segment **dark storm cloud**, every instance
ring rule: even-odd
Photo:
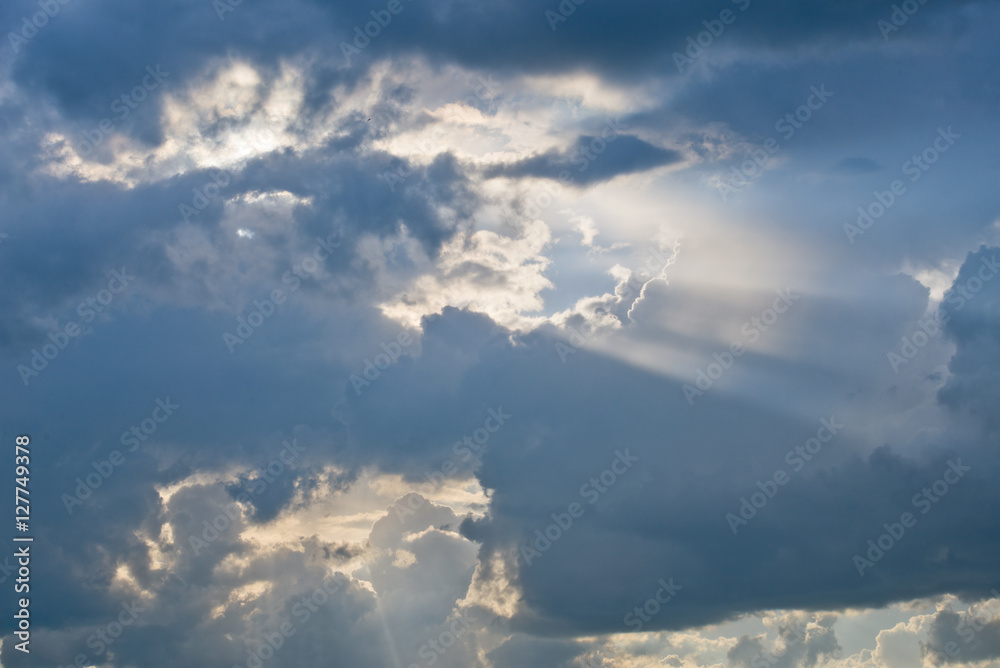
[[[479,477],[494,493],[490,519],[463,527],[463,532],[504,555],[572,501],[581,502],[579,486],[610,465],[616,449],[629,449],[643,464],[615,484],[553,548],[519,575],[529,604],[515,624],[536,633],[625,630],[623,615],[650,597],[659,577],[676,577],[686,590],[656,617],[651,627],[677,628],[720,620],[741,612],[776,607],[824,608],[872,604],[959,589],[981,596],[994,574],[996,526],[975,508],[995,503],[987,445],[953,454],[954,445],[941,444],[946,453],[927,462],[911,462],[887,447],[866,458],[851,456],[850,429],[829,455],[831,459],[794,481],[735,537],[723,517],[783,463],[784,452],[814,434],[819,420],[794,419],[719,394],[692,409],[683,402],[680,384],[580,350],[563,364],[549,337],[536,333],[512,348],[508,333],[484,316],[450,310],[426,321],[420,360],[402,359],[348,405],[349,438],[336,460],[354,466],[375,464],[382,470],[410,471],[413,463],[454,456],[451,445],[480,426],[489,409],[499,407],[514,417],[491,438]],[[309,385],[297,380],[273,388],[284,404],[254,397],[276,371],[263,366],[259,382],[245,383],[246,376],[209,373],[214,385],[193,378],[180,386],[178,422],[165,425],[165,438],[193,443],[222,437],[198,467],[235,456],[235,443],[258,430],[293,419],[325,424],[331,388],[323,389],[321,368]],[[974,454],[978,465],[953,493],[864,578],[859,578],[850,558],[910,506],[910,497],[942,474],[947,457]],[[101,526],[77,524],[79,546],[95,545],[96,536],[118,536],[123,546],[90,563],[110,572],[114,554],[125,552],[132,530],[148,512],[124,503],[133,485],[164,478],[139,460],[126,477],[113,479],[101,491],[100,508],[128,507],[129,516],[100,513]],[[122,336],[148,342],[149,352],[136,351],[135,377],[148,376],[157,364],[183,369],[180,360],[162,356],[175,329],[159,335]],[[796,306],[827,335],[840,316],[829,318],[830,305],[811,310],[807,304]],[[976,568],[965,571],[939,565],[931,556],[945,547]],[[170,502],[180,532],[207,519],[189,511],[184,521],[180,495]],[[871,345],[879,359],[894,343],[895,329],[889,327]],[[215,560],[240,544],[217,541],[206,554]],[[187,581],[208,582],[205,572],[188,569],[181,574]],[[840,322],[843,330],[874,329],[860,320]],[[77,434],[99,434],[83,420],[73,421]],[[98,385],[95,393],[110,400],[117,396],[110,386]],[[79,468],[70,468],[60,484],[70,485]],[[60,585],[74,592],[80,585],[70,577]],[[832,379],[833,386],[848,390],[850,379]],[[431,519],[433,527],[449,523],[449,516]],[[148,558],[138,551],[134,571]],[[587,553],[568,570],[566,560]],[[247,385],[244,394],[233,394],[235,385]],[[205,338],[218,336],[209,326]]]
[[[229,486],[228,490],[232,498],[242,500],[241,494],[249,498],[254,510],[254,519],[259,522],[267,522],[274,519],[283,508],[288,504],[296,490],[298,479],[293,475],[278,475],[272,477],[262,473],[259,478],[249,479],[243,478],[238,485]],[[267,479],[271,477],[271,484],[267,484]]]
[[[417,645],[436,634],[473,576],[473,548],[455,532],[482,544],[481,569],[492,555],[505,558],[575,501],[586,511],[535,563],[508,571],[524,595],[512,636],[490,654],[503,665],[568,665],[580,647],[530,635],[625,632],[625,615],[655,594],[659,578],[675,578],[685,589],[645,627],[681,629],[764,609],[861,607],[954,591],[978,599],[1000,580],[996,484],[1000,282],[981,277],[995,250],[984,247],[966,260],[942,308],[952,316],[945,333],[957,348],[940,401],[954,420],[972,415],[971,439],[964,423],[937,425],[929,442],[897,439],[873,451],[860,441],[867,424],[854,423],[734,537],[725,518],[828,419],[850,398],[893,418],[909,409],[908,387],[884,362],[926,302],[926,291],[909,278],[873,278],[863,300],[813,294],[799,306],[795,343],[743,358],[756,384],[752,393],[713,391],[692,409],[676,379],[583,348],[562,362],[552,327],[517,337],[485,316],[449,308],[424,320],[419,354],[410,350],[361,395],[346,380],[400,330],[380,314],[374,267],[359,255],[363,235],[383,242],[406,229],[431,259],[459,224],[474,221],[484,203],[472,173],[448,151],[390,188],[380,175],[397,172],[402,161],[371,146],[405,118],[414,91],[394,84],[377,91],[371,109],[351,111],[327,144],[257,156],[232,174],[223,197],[283,190],[310,201],[245,245],[224,229],[224,198],[213,199],[188,225],[177,210],[213,177],[198,169],[133,188],[39,175],[46,132],[65,129],[75,142],[156,64],[171,75],[119,129],[152,148],[162,141],[161,94],[190,85],[227,56],[248,60],[270,85],[284,59],[306,59],[306,106],[293,131],[369,81],[368,64],[411,57],[511,74],[596,72],[634,83],[677,72],[672,56],[723,10],[747,6],[702,57],[746,56],[672,92],[670,101],[625,120],[647,139],[621,134],[581,174],[576,158],[597,139],[580,135],[572,146],[485,170],[488,177],[553,179],[567,169],[583,187],[687,159],[657,133],[680,119],[725,124],[752,141],[765,139],[813,86],[827,81],[838,96],[781,149],[790,162],[753,185],[767,209],[755,232],[817,244],[798,252],[840,260],[822,279],[837,287],[860,265],[898,268],[902,259],[939,259],[989,228],[996,216],[993,120],[997,89],[986,84],[996,46],[983,44],[985,3],[930,3],[886,42],[875,25],[892,7],[872,2],[582,3],[552,31],[546,11],[560,11],[557,1],[410,3],[346,66],[339,45],[384,4],[243,2],[220,20],[209,0],[162,5],[105,0],[69,3],[17,53],[2,45],[16,89],[0,104],[0,199],[4,212],[0,250],[4,434],[31,427],[42,458],[33,489],[42,550],[35,561],[40,648],[31,665],[68,664],[97,625],[113,620],[123,602],[110,585],[123,564],[157,604],[115,647],[118,665],[202,666],[244,663],[264,608],[242,603],[218,619],[212,613],[242,587],[268,582],[285,613],[326,577],[328,563],[362,555],[359,545],[308,543],[254,558],[238,530],[279,516],[298,490],[316,491],[315,467],[342,467],[332,491],[348,490],[363,467],[421,481],[496,409],[513,416],[489,441],[476,476],[491,493],[488,516],[476,521],[431,504],[402,524],[393,514],[374,523],[374,545],[418,552],[417,584],[385,554],[370,569]],[[391,666],[378,598],[356,583],[343,589],[283,651],[281,665],[309,665],[335,654],[346,666]],[[865,248],[831,247],[828,240],[944,122],[969,135],[938,169],[864,239]],[[232,486],[194,484],[165,501],[156,490],[196,473],[267,464],[288,437],[308,450],[198,555],[188,539],[264,474],[249,473]],[[711,339],[655,327],[701,310],[721,312],[727,303],[681,285],[660,283],[632,315],[634,341],[671,344],[683,352],[713,352]],[[14,369],[63,324],[123,266],[137,276],[134,284],[26,388]],[[71,516],[61,498],[167,395],[182,408]],[[330,233],[343,245],[232,355],[220,337]],[[852,560],[959,458],[973,469],[861,578]],[[930,647],[942,648],[958,634],[963,658],[996,656],[993,624],[966,645],[954,617],[938,613]],[[590,506],[580,487],[612,465],[621,450],[641,459]],[[178,581],[156,566],[142,535],[157,538],[166,526],[174,533]],[[0,24],[15,30],[38,4],[20,0],[0,8]],[[835,648],[832,635],[822,635],[788,660],[811,661]],[[213,118],[191,131],[218,140],[228,125]],[[417,270],[398,252],[398,278],[414,278]],[[961,36],[963,47],[949,56],[937,47]],[[910,53],[921,40],[936,47],[927,56]],[[494,280],[480,265],[456,271]],[[853,177],[826,180],[832,164]],[[17,665],[8,636],[3,664]],[[89,158],[108,162],[105,144]],[[174,254],[184,234],[196,239]]]
[[[1000,362],[1000,257],[1000,248],[982,246],[979,250],[968,255],[956,279],[941,305],[940,315],[947,320],[944,331],[959,346],[949,365],[952,377],[940,393],[941,401],[959,411],[968,411],[982,420],[990,431],[995,433],[1000,425],[1000,420],[996,408],[1000,400],[1000,389],[996,369]]]
[[[404,220],[411,236],[424,243],[431,255],[452,232],[453,223],[442,221],[439,206],[451,207],[461,219],[470,215],[478,199],[452,156],[443,153],[427,168],[418,169],[392,191],[379,176],[390,168],[392,158],[384,154],[350,156],[321,147],[299,157],[277,153],[254,160],[241,170],[228,174],[215,170],[196,170],[174,178],[128,189],[104,182],[88,184],[34,175],[19,175],[12,185],[20,194],[8,200],[6,232],[17,236],[17,248],[0,267],[0,277],[13,288],[0,295],[0,306],[19,317],[0,324],[0,340],[7,354],[21,356],[48,340],[38,326],[27,325],[34,318],[55,315],[64,325],[67,320],[79,321],[78,304],[105,287],[112,270],[124,267],[138,279],[109,307],[113,310],[149,288],[174,291],[174,298],[184,293],[200,301],[212,267],[196,266],[197,273],[185,276],[167,257],[163,243],[149,243],[150,234],[184,228],[182,205],[188,206],[190,223],[204,230],[212,245],[239,255],[253,268],[251,281],[280,285],[283,274],[314,249],[317,239],[332,236],[344,247],[324,262],[324,269],[356,285],[361,280],[352,264],[351,247],[361,233],[388,235],[398,233]],[[270,266],[248,255],[236,238],[217,226],[223,212],[223,201],[249,192],[283,190],[314,202],[294,208],[295,229],[271,235],[268,240],[284,257]],[[211,198],[201,210],[193,207],[199,192],[219,178],[225,181],[221,197]],[[346,291],[332,282],[325,288],[336,295]],[[308,282],[305,289],[313,289],[316,282]],[[258,296],[247,291],[246,299]]]
[[[467,1],[428,5],[408,2],[353,60],[345,58],[339,45],[356,39],[355,27],[362,29],[383,6],[360,7],[334,2],[302,0],[278,6],[242,3],[220,18],[212,3],[190,0],[166,7],[128,4],[115,0],[84,4],[69,4],[14,55],[14,80],[31,95],[54,97],[68,116],[87,121],[80,129],[106,115],[111,101],[132,89],[147,65],[162,65],[178,83],[202,71],[206,60],[231,54],[247,58],[273,72],[280,59],[305,52],[325,53],[310,81],[309,100],[327,99],[334,84],[355,82],[371,59],[421,54],[438,63],[452,62],[485,70],[543,73],[588,70],[634,78],[651,73],[676,73],[671,54],[687,49],[687,38],[706,30],[703,21],[716,21],[722,10],[734,11],[738,17],[709,48],[788,49],[820,44],[833,48],[851,42],[884,43],[876,21],[890,16],[892,8],[862,0],[814,4],[806,8],[791,0],[775,3],[717,2],[709,6],[697,1],[651,3],[638,0],[611,5],[562,3],[577,10],[552,31],[546,11],[559,12],[559,2],[540,0],[500,6]],[[923,36],[945,13],[957,32],[964,29],[970,20],[953,4],[924,6],[892,40],[905,41]],[[24,1],[6,4],[0,22],[17,31],[23,17],[38,10],[34,3]],[[154,126],[147,124],[136,133],[154,144],[161,140]]]
[[[836,3],[815,3],[805,6],[792,0],[768,3],[739,0],[720,2],[677,1],[658,3],[634,0],[612,4],[563,2],[536,0],[505,5],[482,4],[465,0],[433,5],[403,2],[404,8],[361,54],[378,53],[383,49],[422,53],[439,62],[453,62],[490,71],[554,72],[586,69],[625,78],[678,72],[671,54],[688,49],[687,38],[706,30],[705,21],[716,21],[725,9],[737,15],[709,48],[744,48],[768,52],[812,46],[834,47],[853,42],[884,43],[883,35],[877,26],[878,19],[889,19],[892,7],[860,0]],[[935,18],[949,10],[928,4],[906,24],[906,31],[894,37],[904,41],[927,33]],[[362,27],[372,18],[366,9],[343,10],[334,2],[320,2],[352,26]],[[955,29],[960,30],[969,20],[960,17]]]
[[[276,66],[278,59],[301,51],[304,47],[329,34],[324,12],[307,2],[278,6],[245,5],[220,20],[211,2],[183,0],[170,6],[142,6],[110,0],[93,3],[68,3],[13,59],[13,78],[24,91],[40,98],[52,96],[68,116],[92,122],[109,115],[109,104],[141,82],[145,67],[159,65],[170,74],[169,83],[188,80],[203,70],[207,60],[232,54],[250,58],[265,68]],[[2,17],[3,26],[20,26],[22,16],[39,11],[36,2],[16,2],[5,5]],[[159,106],[159,97],[154,95],[143,105]],[[351,80],[356,74],[346,73],[338,81]],[[266,26],[264,34],[258,31],[259,26]]]
[[[822,413],[807,421],[716,393],[692,409],[683,400],[679,382],[655,376],[582,351],[562,364],[551,340],[536,334],[520,346],[510,347],[502,333],[485,345],[482,317],[448,311],[426,322],[422,357],[397,375],[387,376],[364,402],[398,406],[392,395],[414,385],[423,389],[392,415],[418,443],[447,445],[455,434],[434,438],[445,405],[456,416],[477,416],[494,404],[515,417],[491,441],[478,474],[484,487],[494,490],[489,518],[463,524],[463,534],[484,542],[484,552],[506,555],[552,523],[550,513],[566,513],[569,503],[580,502],[586,513],[529,566],[520,558],[519,584],[524,588],[526,605],[513,625],[536,634],[625,631],[624,615],[654,594],[658,578],[674,577],[685,589],[653,619],[648,628],[682,628],[721,621],[741,613],[774,608],[825,609],[882,604],[962,588],[981,596],[1000,574],[995,571],[996,523],[975,510],[1000,501],[990,481],[995,472],[991,441],[961,446],[946,440],[936,444],[938,455],[918,462],[897,452],[905,443],[884,447],[867,456],[855,455],[854,426],[844,426],[819,462],[810,465],[735,536],[725,518],[779,468],[790,470],[785,453],[816,435],[824,420],[837,424],[837,415]],[[861,578],[853,559],[907,510],[921,518],[901,542]],[[974,464],[942,504],[923,516],[911,498],[943,475],[955,459]],[[642,461],[590,505],[579,489],[625,450]],[[449,358],[467,358],[473,349],[477,360],[458,377],[442,380],[438,368],[455,368]],[[969,568],[940,563],[933,557],[945,548]],[[830,379],[834,393],[850,389],[850,378]],[[873,348],[893,345],[893,333],[886,330]],[[383,433],[363,440],[382,443]],[[447,351],[436,340],[450,341]]]
[[[487,178],[504,177],[513,178],[538,177],[561,181],[583,187],[608,180],[620,175],[638,172],[683,161],[683,155],[677,151],[654,146],[633,135],[611,133],[596,137],[584,135],[577,138],[574,144],[564,151],[554,149],[542,154],[523,159],[513,164],[490,167],[484,171]]]

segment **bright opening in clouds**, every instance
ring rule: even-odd
[[[1,665],[101,667],[604,668],[1000,668],[1000,279],[998,5],[987,0],[877,2],[472,0],[82,2],[13,0],[0,8],[0,200],[0,345],[7,549],[0,555]]]

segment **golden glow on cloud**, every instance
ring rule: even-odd
[[[525,314],[543,309],[542,291],[552,287],[552,282],[543,274],[551,261],[542,253],[551,241],[548,227],[537,219],[526,224],[518,237],[510,237],[486,230],[457,234],[442,247],[439,259],[431,272],[419,277],[409,289],[381,307],[383,313],[408,327],[418,327],[422,316],[440,312],[446,306],[465,308],[488,315],[497,322],[512,329],[527,329],[542,320]]]

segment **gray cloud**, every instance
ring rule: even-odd
[[[821,611],[886,604],[951,593],[978,601],[997,583],[997,495],[997,289],[981,272],[996,254],[995,116],[1000,96],[991,82],[997,14],[990,2],[929,3],[886,41],[876,25],[892,8],[869,2],[751,4],[682,75],[671,57],[731,3],[583,3],[552,31],[545,13],[558,3],[410,3],[347,65],[339,46],[385,5],[349,6],[339,2],[241,3],[220,22],[211,2],[175,2],[169,9],[104,0],[65,6],[16,53],[7,42],[0,103],[0,283],[3,434],[32,433],[37,554],[32,564],[36,651],[24,658],[5,636],[3,665],[67,665],[81,652],[114,666],[245,665],[249,654],[337,571],[343,582],[276,653],[272,665],[309,665],[332,656],[349,666],[410,665],[467,613],[476,619],[437,660],[448,666],[575,666],[601,646],[578,638],[631,631],[623,619],[670,577],[685,587],[642,630],[687,629],[767,610]],[[490,262],[506,243],[518,252],[519,208],[530,178],[558,180],[565,170],[575,187],[541,217],[551,235],[539,274],[556,286],[524,332],[505,329],[469,293],[433,307],[417,329],[387,317],[384,305],[436,277],[502,293],[512,282]],[[246,109],[261,112],[291,66],[301,78],[303,105],[273,124],[295,144],[249,152],[232,167],[229,182],[187,222],[177,207],[210,181],[229,132],[255,127],[230,90],[172,137],[166,97],[196,88],[233,61],[258,73]],[[615,297],[618,258],[574,247],[565,220],[594,217],[603,242],[628,249],[679,237],[677,263],[613,308],[616,328],[584,337],[553,323],[584,329]],[[444,74],[454,67],[504,80],[503,107],[489,110],[477,141],[407,153],[411,136],[445,120],[444,105],[468,96]],[[732,201],[721,203],[713,181],[778,132],[774,124],[824,82],[836,95]],[[780,666],[815,666],[836,655],[840,645],[828,616],[807,628],[802,618],[780,628],[778,646],[745,634],[728,652],[734,667],[772,649]],[[949,123],[963,136],[853,247],[840,232]],[[787,285],[802,298],[691,406],[681,389],[735,339]],[[171,74],[115,131],[128,150],[105,143],[77,165],[53,136],[75,144],[157,63]],[[182,406],[70,515],[63,501],[167,395]],[[787,453],[816,434],[822,418],[845,427],[734,535],[726,518],[788,464]],[[938,656],[956,642],[956,662],[997,658],[995,621],[966,640],[967,614],[936,614],[925,650]],[[512,416],[476,459],[458,464],[447,489],[406,495],[500,408]],[[940,311],[950,320],[898,373],[886,362],[950,280]],[[133,601],[123,571],[147,610],[97,658],[87,640]],[[918,522],[861,577],[852,559],[909,510]],[[415,341],[360,394],[348,380],[403,330]],[[530,566],[514,554],[573,502],[584,510]],[[277,288],[287,298],[231,353],[222,338]],[[923,515],[912,501],[958,458],[972,469]],[[329,534],[325,525],[292,531],[282,521],[307,510],[369,531],[365,540]],[[478,229],[495,233],[479,255],[441,269],[442,249]],[[115,270],[136,276],[101,313],[86,321],[79,308],[106,288]],[[625,450],[640,460],[590,503],[583,492]],[[302,457],[259,488],[286,438],[304,446]],[[15,31],[38,4],[19,0],[0,8],[0,23]],[[27,385],[17,370],[48,344],[59,351]],[[338,244],[307,278],[285,280],[318,246]],[[522,126],[545,137],[575,137],[561,150],[525,147]],[[617,105],[625,132],[606,142],[597,120]],[[156,153],[187,137],[203,148],[164,159]],[[228,526],[209,541],[204,531],[223,509]],[[117,164],[133,183],[93,177]],[[251,538],[269,531],[285,540],[264,550]],[[81,323],[81,334],[56,344],[69,321]],[[414,172],[390,188],[380,174]],[[456,136],[476,125],[456,112]]]
[[[628,174],[677,163],[683,160],[682,154],[677,151],[654,146],[634,136],[626,134],[611,134],[609,138],[586,136],[579,136],[573,146],[564,151],[551,150],[543,154],[524,159],[514,164],[490,167],[484,172],[488,179],[500,176],[511,178],[540,177],[580,186],[586,186],[608,180],[622,174]]]

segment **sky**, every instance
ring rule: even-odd
[[[173,0],[9,0],[0,7],[0,434],[7,452],[0,489],[10,510],[24,486],[33,504],[27,526],[8,525],[0,565],[0,666],[467,668],[1000,668],[1000,279],[998,3],[979,0],[702,1],[490,0]],[[18,585],[18,552],[28,546],[30,574]]]

